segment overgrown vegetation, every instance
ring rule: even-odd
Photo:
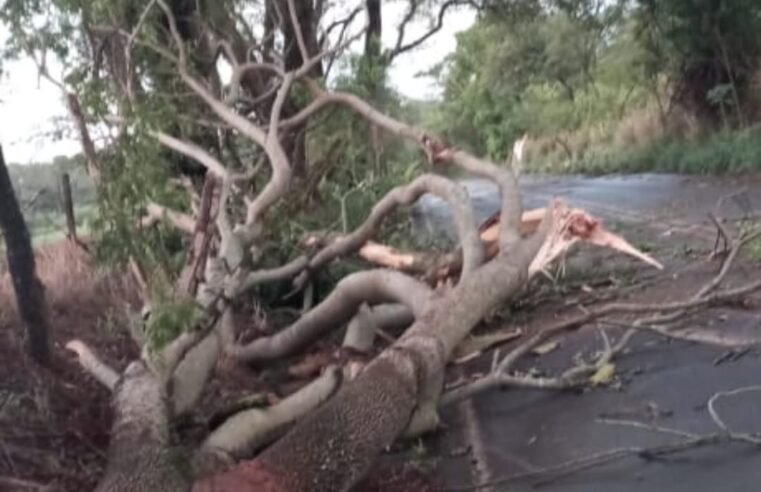
[[[443,102],[428,119],[454,142],[503,160],[510,154],[512,143],[526,133],[529,137],[525,150],[528,169],[540,172],[672,171],[693,173],[746,171],[759,169],[757,133],[754,129],[759,117],[761,89],[761,5],[752,1],[669,0],[665,1],[634,0],[606,1],[594,0],[535,2],[489,3],[488,15],[481,15],[474,26],[459,36],[457,51],[438,69],[445,89]]]

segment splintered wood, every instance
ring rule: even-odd
[[[546,239],[529,268],[529,275],[533,276],[537,273],[546,271],[553,262],[564,255],[576,244],[580,242],[588,243],[615,250],[635,258],[659,269],[663,268],[662,264],[652,257],[633,246],[624,238],[605,229],[601,221],[582,209],[570,208],[561,201],[557,200],[553,202],[552,224]],[[462,252],[458,250],[450,254],[438,255],[401,251],[380,243],[369,241],[359,251],[359,256],[372,264],[424,276],[428,282],[435,284],[446,281],[458,275],[462,265]],[[483,223],[479,230],[481,240],[484,246],[486,261],[499,254],[499,211]],[[546,213],[546,207],[525,211],[522,216],[521,235],[527,236],[535,232]]]

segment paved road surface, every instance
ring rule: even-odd
[[[739,218],[761,212],[761,176],[740,178],[690,177],[671,175],[645,174],[641,175],[589,178],[574,176],[550,177],[525,177],[520,181],[525,207],[542,207],[554,196],[561,197],[573,206],[581,207],[608,221],[624,222],[632,224],[650,224],[663,230],[670,228],[682,232],[697,233],[706,222],[706,214],[710,211],[727,218]],[[446,205],[438,198],[428,195],[422,198],[414,210],[415,223],[422,234],[452,234],[450,215]],[[471,197],[477,219],[483,220],[498,209],[498,198],[496,186],[492,182],[481,180],[464,180],[463,182]]]
[[[736,360],[715,364],[727,349],[686,342],[668,342],[653,336],[639,335],[629,354],[616,363],[621,389],[602,388],[579,394],[517,390],[484,393],[445,417],[451,428],[440,439],[439,448],[444,451],[470,445],[472,452],[463,457],[441,458],[439,469],[442,480],[450,487],[473,485],[473,473],[485,480],[526,473],[617,448],[658,445],[678,441],[681,437],[602,420],[632,421],[703,434],[717,431],[705,405],[715,392],[751,385],[761,385],[761,356],[753,345]],[[692,178],[669,175],[642,175],[626,177],[582,178],[578,177],[529,178],[522,180],[525,206],[540,206],[553,196],[561,196],[573,205],[582,207],[610,222],[650,229],[662,237],[665,230],[704,239],[713,237],[713,229],[706,224],[706,213],[713,211],[729,219],[757,215],[761,208],[761,181],[757,178],[732,179]],[[479,490],[576,492],[753,492],[761,490],[761,450],[747,445],[731,444],[707,447],[654,460],[636,456],[565,476],[543,475]],[[761,433],[761,390],[724,399],[717,407],[727,424],[741,432]],[[587,328],[564,340],[561,349],[547,356],[525,362],[547,370],[564,368],[576,353],[600,346],[597,331]],[[416,225],[422,233],[451,234],[448,212],[439,200],[425,196],[416,207]],[[703,322],[725,324],[720,329],[734,329],[750,340],[761,337],[761,312],[734,311]],[[475,180],[465,181],[480,219],[490,215],[497,207],[496,189],[488,182]],[[742,191],[717,207],[720,198]],[[486,371],[488,360],[474,362]]]

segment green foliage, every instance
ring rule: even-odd
[[[705,174],[754,172],[761,170],[761,130],[751,129],[739,131],[723,131],[698,140],[673,139],[669,138],[628,149],[614,149],[596,154],[591,154],[584,158],[574,162],[565,171],[597,174],[613,172],[648,172],[646,171]]]
[[[528,171],[561,171],[665,170],[686,172],[739,171],[755,168],[756,145],[741,131],[735,135],[729,130],[746,127],[760,114],[761,94],[753,93],[753,81],[761,72],[761,3],[749,0],[736,2],[705,0],[640,0],[609,2],[588,0],[535,2],[528,0],[490,5],[470,29],[458,35],[457,51],[438,69],[444,88],[444,103],[425,115],[425,122],[454,143],[499,160],[509,156],[513,142],[526,133],[531,136]],[[681,125],[679,118],[693,119],[690,130]],[[701,136],[720,129],[721,133],[706,140]]]
[[[34,212],[51,213],[61,211],[61,198],[59,189],[61,173],[69,173],[73,197],[76,204],[86,205],[95,202],[95,190],[91,181],[87,176],[84,170],[81,156],[72,157],[58,156],[50,163],[32,163],[24,165],[10,164],[8,168],[16,195],[22,207],[26,205]]]
[[[149,349],[155,351],[161,350],[167,344],[176,338],[186,330],[199,329],[205,320],[206,314],[192,298],[173,299],[169,298],[158,303],[153,309],[146,327],[146,332]]]
[[[148,201],[154,201],[175,210],[189,211],[189,197],[185,191],[171,181],[172,170],[167,164],[167,156],[154,137],[149,134],[150,129],[161,128],[171,121],[171,108],[162,101],[149,99],[145,105],[136,106],[133,115],[135,123],[121,135],[117,147],[102,156],[103,172],[103,182],[99,190],[99,217],[93,226],[99,242],[97,252],[100,259],[109,262],[121,263],[130,258],[139,258],[145,265],[146,270],[151,271],[157,268],[170,277],[176,275],[183,266],[184,250],[181,237],[177,231],[163,224],[146,230],[137,227]]]
[[[631,90],[597,68],[597,57],[610,44],[605,34],[619,22],[620,10],[614,5],[603,8],[598,17],[590,16],[578,1],[573,10],[572,5],[527,15],[482,16],[473,27],[458,36],[458,46],[444,70],[444,103],[430,123],[451,140],[497,159],[502,159],[508,156],[513,142],[525,132],[537,135],[577,130],[584,125],[617,115],[622,100],[631,96]],[[619,43],[615,49],[623,50]]]

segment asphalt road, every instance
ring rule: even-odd
[[[757,216],[761,213],[761,176],[747,176],[740,178],[694,177],[660,174],[641,174],[628,176],[584,177],[576,176],[542,177],[527,176],[521,179],[521,190],[525,208],[542,207],[554,197],[560,197],[572,206],[583,208],[607,221],[622,222],[629,224],[646,224],[662,231],[670,230],[689,234],[713,232],[707,221],[708,212],[730,219]],[[435,197],[426,194],[413,209],[414,222],[420,234],[452,235],[451,218],[446,203]],[[469,193],[477,219],[483,220],[499,208],[497,188],[492,182],[474,179],[461,181]]]
[[[759,384],[759,389],[724,398],[716,404],[717,413],[734,431],[761,435],[761,318],[759,310],[730,310],[694,320],[709,332],[748,341],[734,358],[723,359],[729,348],[681,341],[667,341],[653,335],[637,335],[628,353],[616,362],[617,385],[579,393],[520,390],[486,392],[445,415],[449,430],[438,438],[440,480],[447,487],[467,487],[477,483],[496,481],[493,485],[476,490],[578,492],[716,492],[753,492],[761,490],[761,446],[734,443],[706,446],[659,458],[633,453],[638,448],[683,442],[688,434],[703,435],[720,431],[706,406],[715,393]],[[644,228],[661,237],[710,238],[716,233],[705,217],[708,212],[730,219],[758,217],[761,210],[761,180],[751,177],[729,179],[684,177],[669,175],[641,175],[624,177],[585,178],[581,177],[524,178],[522,186],[525,207],[541,206],[555,195],[604,219],[627,227]],[[599,332],[590,326],[564,339],[560,348],[549,355],[526,360],[524,368],[553,373],[568,367],[575,354],[588,353],[600,347]],[[415,224],[421,234],[452,234],[448,211],[441,201],[426,195],[415,208]],[[498,208],[496,189],[488,182],[472,180],[463,182],[470,193],[478,218],[485,218]],[[626,457],[583,470],[577,464],[552,473],[552,468],[624,448],[633,452]],[[489,355],[469,369],[488,370]],[[469,449],[464,455],[447,456],[454,449]],[[757,270],[745,269],[742,274],[751,279]],[[499,482],[505,478],[520,475],[525,478]],[[672,429],[655,431],[650,426]],[[681,279],[689,289],[690,279]]]

